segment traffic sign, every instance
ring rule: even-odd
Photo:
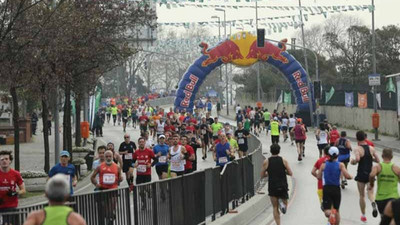
[[[369,86],[377,86],[381,85],[380,74],[369,74],[368,76],[369,82]]]

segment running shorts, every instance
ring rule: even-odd
[[[377,200],[375,201],[377,205],[379,213],[382,215],[383,215],[385,207],[386,207],[386,204],[392,200],[393,200],[392,197],[391,199],[379,200],[379,201]]]
[[[157,165],[159,166],[155,166],[156,171],[158,176],[160,177],[162,174],[163,173],[168,173],[168,165]]]
[[[339,186],[330,186],[328,185],[323,187],[323,207],[325,210],[329,210],[333,206],[334,209],[339,210],[341,201],[341,191]]]
[[[136,178],[136,185],[142,184],[144,183],[151,182],[151,175],[137,175]]]

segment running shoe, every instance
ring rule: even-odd
[[[280,210],[284,215],[286,212],[286,206],[280,198],[279,201]]]
[[[377,206],[375,202],[372,202],[372,207],[373,209],[372,214],[375,219],[378,215]]]
[[[365,215],[362,215],[361,217],[361,221],[365,223],[367,222],[367,219]]]
[[[332,208],[331,213],[329,217],[329,223],[333,225],[336,225],[336,218],[337,220],[336,215],[337,212],[334,208],[333,210]]]
[[[298,161],[301,161],[302,159],[301,155],[299,153],[298,157]]]

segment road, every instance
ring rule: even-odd
[[[318,157],[317,143],[315,137],[311,131],[307,133],[308,138],[306,144],[305,151],[306,157],[300,162],[297,161],[297,154],[295,145],[292,146],[289,140],[285,143],[281,141],[281,155],[287,159],[294,173],[293,180],[293,186],[294,190],[293,194],[290,198],[288,210],[286,214],[281,217],[281,223],[289,225],[300,224],[315,225],[326,224],[327,220],[321,210],[320,207],[317,194],[317,180],[311,175],[311,171],[314,164]],[[342,192],[342,199],[340,211],[342,218],[341,225],[347,225],[366,224],[360,221],[361,212],[359,206],[359,200],[356,182],[353,180],[348,182],[349,184]],[[258,225],[273,224],[271,214],[273,209],[269,208],[253,220],[247,225]],[[379,224],[380,219],[372,217],[372,208],[368,200],[366,200],[367,204],[366,215],[368,220],[367,224]],[[271,143],[270,138],[264,133],[260,136],[263,146],[263,152],[269,152],[269,147]],[[357,166],[353,166],[349,165],[349,171],[352,176],[356,175]],[[400,154],[394,154],[393,162],[400,164]],[[357,142],[351,142],[352,146],[356,146]],[[377,148],[379,156],[382,149]]]

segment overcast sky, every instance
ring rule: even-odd
[[[187,22],[210,21],[216,21],[216,19],[211,19],[211,16],[220,16],[223,21],[223,12],[216,11],[211,8],[182,7],[168,9],[165,5],[161,6],[157,5],[158,22]],[[375,26],[378,28],[391,24],[400,25],[400,18],[399,14],[400,6],[400,0],[375,0]],[[302,0],[302,6],[308,6],[363,5],[370,5],[372,0]],[[226,9],[226,20],[249,19],[255,19],[255,9],[246,9],[240,8],[238,9]],[[258,9],[259,18],[274,16],[293,15],[299,15],[299,11],[281,11],[266,9]],[[258,2],[258,5],[267,6],[298,6],[298,0],[265,0]],[[278,40],[295,36],[299,29],[294,29],[292,26],[287,29],[283,29],[282,33],[273,33],[269,35],[266,33],[269,38]],[[362,19],[366,26],[371,27],[371,13],[367,10],[362,11],[350,11],[342,13],[349,15],[355,15]],[[238,5],[255,5],[255,2],[247,2],[243,0],[239,4],[234,0],[222,0],[218,1],[210,0],[204,0],[204,4],[223,4]],[[308,21],[305,21],[305,28],[312,26],[314,24],[322,23],[327,19],[322,15],[309,15]],[[218,34],[218,27],[212,27],[211,31],[216,37]],[[255,31],[256,27],[245,26],[245,30],[250,31]],[[283,20],[274,20],[269,22],[288,22],[292,19],[285,19]],[[232,34],[240,30],[232,27]],[[185,28],[175,28],[179,32]],[[328,12],[327,17],[334,15]],[[260,25],[259,28],[267,28]],[[229,33],[229,26],[226,31]],[[220,32],[223,34],[223,27]]]

